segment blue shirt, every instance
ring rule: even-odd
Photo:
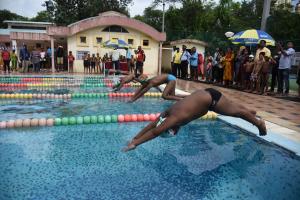
[[[198,66],[198,53],[196,52],[192,54],[190,58],[190,65],[193,66]]]
[[[126,55],[126,59],[131,59],[131,55],[132,55],[130,50],[127,50]]]
[[[20,59],[23,60],[29,60],[30,56],[30,55],[27,49],[23,48],[20,50]]]
[[[188,51],[184,51],[182,54],[181,59],[181,61],[189,61],[191,56],[189,52]]]
[[[51,57],[52,53],[51,48],[49,48],[48,47],[47,52],[48,57]]]

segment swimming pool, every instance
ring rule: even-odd
[[[298,199],[300,195],[300,158],[289,152],[272,144],[267,143],[248,133],[230,126],[222,121],[197,120],[182,128],[176,138],[159,138],[140,146],[134,151],[122,154],[121,149],[148,122],[96,124],[68,126],[38,127],[0,130],[0,199],[173,199]],[[152,113],[161,112],[173,103],[157,99],[143,98],[132,104],[125,103],[123,99],[97,99],[55,100],[12,100],[0,105],[0,121],[17,118],[77,116],[103,114]]]

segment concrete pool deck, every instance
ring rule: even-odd
[[[232,125],[237,126],[247,131],[252,133],[265,140],[276,144],[285,148],[293,152],[300,157],[300,103],[276,98],[268,96],[256,95],[257,94],[248,93],[226,88],[196,82],[180,80],[180,78],[177,82],[177,86],[180,90],[176,90],[177,93],[190,93],[198,89],[203,89],[211,87],[216,89],[220,91],[225,95],[231,98],[231,100],[241,103],[245,106],[258,111],[257,115],[265,120],[268,132],[268,135],[263,137],[259,136],[257,128],[251,124],[241,119],[225,116],[218,115],[218,118]]]

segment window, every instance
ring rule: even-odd
[[[125,33],[129,33],[126,29],[120,26],[113,25],[115,26],[109,26],[103,29],[102,31],[105,32],[118,32]]]
[[[96,40],[97,44],[101,44],[102,42],[102,37],[96,37]]]
[[[134,43],[134,39],[128,39],[128,45],[133,45]]]
[[[143,40],[143,46],[149,46],[149,40]]]
[[[88,51],[77,51],[76,55],[76,59],[79,60],[83,60],[83,55],[84,57],[85,53],[87,54],[91,53]]]
[[[86,37],[81,36],[80,39],[80,43],[86,43]]]

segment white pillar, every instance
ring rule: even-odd
[[[266,29],[267,18],[270,16],[270,8],[271,0],[264,0],[263,12],[262,16],[261,25],[261,30],[265,31]]]
[[[55,66],[54,51],[54,39],[55,38],[51,37],[51,59],[52,73],[55,73]]]
[[[15,51],[18,56],[17,40],[16,42],[16,40],[12,40],[12,50],[16,50]]]
[[[159,55],[158,66],[158,70],[157,74],[160,75],[161,75],[162,60],[162,42],[160,42],[159,45]]]

